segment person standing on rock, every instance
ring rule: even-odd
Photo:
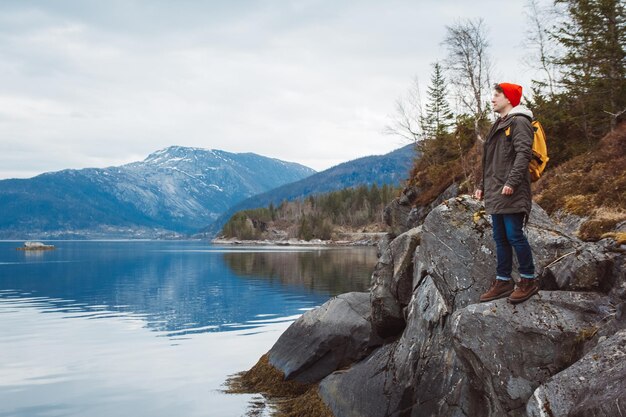
[[[532,207],[529,166],[534,133],[531,124],[533,114],[529,109],[519,104],[522,96],[522,86],[510,83],[495,84],[492,100],[493,111],[499,114],[484,143],[482,163],[483,176],[473,196],[479,200],[484,198],[485,212],[491,215],[497,260],[496,277],[488,291],[480,296],[480,302],[486,302],[505,297],[513,304],[527,300],[539,290],[535,275],[532,252],[523,228]],[[512,278],[513,250],[514,248],[519,264],[520,281],[516,287]]]

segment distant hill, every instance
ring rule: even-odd
[[[415,146],[411,144],[384,155],[364,157],[340,164],[293,183],[287,184],[267,192],[249,198],[232,207],[222,215],[212,224],[201,232],[211,237],[218,234],[223,226],[234,213],[241,210],[260,207],[267,207],[271,203],[278,205],[284,200],[292,200],[310,195],[323,193],[361,185],[369,185],[376,184],[380,186],[386,184],[396,186],[408,178],[410,168],[416,155]]]
[[[0,180],[0,237],[5,239],[96,238],[126,237],[131,238],[151,238],[195,232],[210,223],[234,204],[248,197],[309,176],[316,172],[308,167],[250,153],[235,154],[223,151],[173,146],[151,154],[143,161],[117,167],[68,170],[43,174],[30,179]]]

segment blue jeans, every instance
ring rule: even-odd
[[[510,280],[511,276],[513,260],[512,253],[512,249],[514,249],[519,263],[519,273],[522,278],[534,278],[534,264],[531,249],[527,239],[523,232],[524,213],[516,213],[514,214],[492,214],[493,232],[493,237],[496,245],[497,265],[497,279],[506,280]]]

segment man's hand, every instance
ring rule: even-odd
[[[483,190],[477,189],[474,193],[474,198],[478,200],[481,200],[483,197]]]
[[[512,195],[514,191],[514,189],[512,187],[505,185],[502,190],[501,194],[506,195]]]

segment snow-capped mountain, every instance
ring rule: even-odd
[[[222,227],[235,212],[246,209],[261,207],[266,207],[271,203],[277,205],[284,200],[292,200],[305,197],[309,195],[324,193],[361,185],[384,184],[398,186],[409,177],[409,171],[415,158],[421,156],[416,151],[414,144],[410,144],[384,155],[362,157],[357,159],[340,164],[302,179],[251,197],[238,203],[226,211],[214,222],[200,232],[206,236],[213,236],[219,233]]]
[[[43,174],[30,179],[0,180],[0,238],[99,237],[154,237],[194,232],[210,223],[231,206],[248,197],[306,177],[316,172],[301,165],[248,153],[238,154],[217,150],[174,146],[151,153],[145,160],[117,167],[68,170]]]

